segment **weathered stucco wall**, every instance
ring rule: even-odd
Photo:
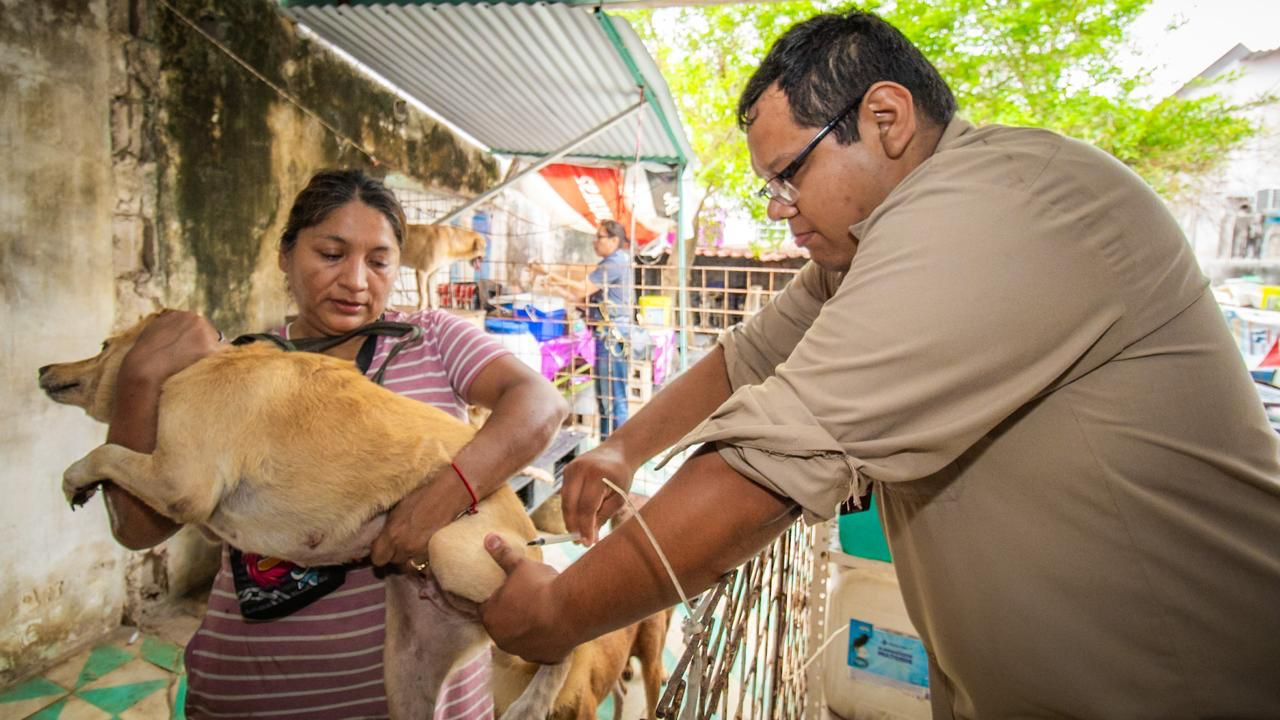
[[[43,364],[92,355],[112,324],[114,286],[111,271],[111,158],[107,134],[107,0],[69,0],[62,2],[0,1],[0,155],[6,159],[0,178],[0,365],[0,427],[0,611],[0,686],[117,625],[125,599],[124,552],[111,540],[101,502],[72,515],[60,491],[61,473],[69,462],[101,442],[105,431],[80,410],[51,404],[36,388],[37,368]]]
[[[157,167],[158,287],[151,289],[162,303],[207,312],[226,332],[239,332],[279,321],[287,308],[275,258],[275,244],[294,195],[316,169],[332,166],[360,166],[379,176],[393,170],[445,191],[475,194],[497,181],[497,164],[314,42],[300,37],[292,23],[278,14],[269,0],[187,0],[171,2],[178,12],[137,0],[140,5],[135,44],[147,46],[148,59],[138,63],[139,71],[157,74],[138,85],[151,87],[153,118],[143,132],[155,139]],[[232,53],[257,71],[259,78],[232,59]],[[345,137],[379,159],[376,164]],[[297,101],[295,105],[272,84]],[[343,137],[327,129],[317,116]]]
[[[164,305],[203,312],[229,335],[278,322],[288,310],[274,247],[293,196],[314,171],[328,166],[359,166],[378,176],[393,171],[445,192],[471,195],[497,182],[497,164],[297,32],[269,0],[170,0],[177,13],[151,0],[0,0],[0,150],[9,161],[0,178],[0,369],[4,430],[0,436],[0,579],[0,688],[128,619],[138,620],[154,602],[204,583],[217,556],[189,532],[148,553],[126,553],[111,540],[101,500],[72,515],[58,490],[62,469],[103,440],[104,430],[78,410],[52,404],[36,390],[36,369],[43,364],[91,355],[108,333]],[[179,12],[298,101],[291,102],[178,17]],[[337,134],[299,106],[323,118]],[[352,142],[379,158],[376,164]]]

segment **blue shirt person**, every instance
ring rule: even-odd
[[[628,416],[627,384],[629,372],[630,337],[633,323],[634,290],[633,273],[628,249],[630,245],[624,226],[613,220],[604,220],[597,228],[593,249],[601,259],[584,280],[578,281],[547,271],[537,262],[529,264],[531,271],[546,277],[549,286],[553,291],[570,300],[587,305],[587,320],[595,335],[596,355],[594,370],[597,405],[599,410],[601,439],[608,437]]]

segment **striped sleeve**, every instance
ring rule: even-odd
[[[512,353],[471,323],[441,311],[429,311],[433,315],[430,324],[434,325],[436,343],[453,389],[461,398],[469,398],[470,385],[486,365],[498,358]]]

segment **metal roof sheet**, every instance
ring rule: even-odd
[[[552,3],[496,4],[371,3],[355,5],[293,0],[283,11],[494,151],[514,155],[545,155],[586,133],[639,100],[638,78],[642,79],[651,97],[646,107],[572,151],[567,159],[635,159],[638,133],[641,159],[677,166],[694,157],[663,78],[628,22],[588,7]]]

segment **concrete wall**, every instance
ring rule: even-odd
[[[473,194],[497,181],[496,163],[311,41],[303,39],[269,0],[170,0],[177,13],[148,0],[0,0],[0,152],[8,161],[0,179],[0,375],[0,493],[0,687],[34,672],[127,619],[137,621],[152,604],[206,582],[215,554],[190,532],[146,553],[127,553],[111,540],[101,500],[72,515],[58,490],[62,469],[103,440],[105,431],[75,409],[53,405],[36,390],[38,366],[92,355],[106,334],[163,305],[202,311],[229,335],[278,322],[288,310],[274,246],[292,198],[314,171],[327,166],[361,166],[378,175],[392,171],[451,194]],[[230,51],[297,100],[306,112],[229,58]],[[223,46],[222,50],[180,18],[180,13]],[[356,144],[379,159],[376,165]]]
[[[0,174],[0,286],[4,301],[0,311],[0,414],[0,494],[0,669],[0,685],[119,624],[125,596],[125,552],[111,540],[101,502],[72,516],[58,488],[67,461],[100,444],[105,431],[78,410],[51,404],[36,389],[36,367],[53,361],[91,355],[112,324],[114,284],[111,272],[111,154],[107,131],[107,0],[48,2],[0,1],[0,156],[6,157],[6,170]]]
[[[328,166],[356,166],[380,176],[393,172],[418,181],[422,186],[455,194],[475,194],[497,182],[497,163],[298,32],[270,0],[173,0],[175,12],[146,0],[127,0],[134,6],[115,65],[124,67],[130,83],[121,85],[113,106],[113,136],[129,150],[116,153],[121,161],[133,164],[121,174],[143,178],[137,197],[122,195],[117,206],[139,211],[118,223],[117,244],[117,276],[132,276],[134,293],[150,302],[204,311],[229,335],[278,322],[288,308],[274,253],[292,198],[314,171]],[[255,69],[260,78],[231,59],[233,54]]]

